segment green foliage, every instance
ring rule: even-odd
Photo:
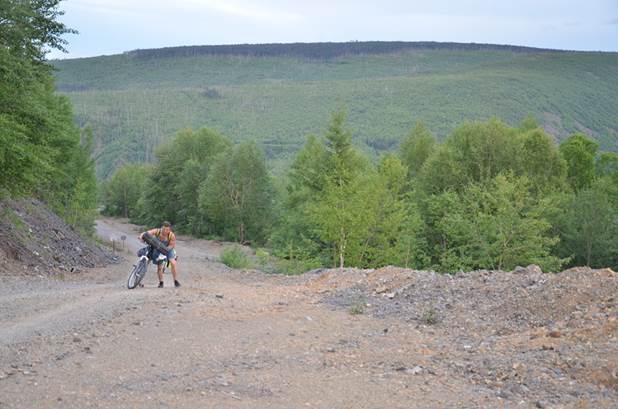
[[[304,273],[310,270],[318,268],[323,264],[318,260],[313,260],[306,258],[281,258],[271,255],[264,249],[258,249],[256,252],[257,263],[260,270],[268,273],[272,273],[288,275],[296,275]]]
[[[562,191],[565,187],[565,182],[567,167],[566,162],[558,150],[554,141],[550,136],[539,128],[529,129],[519,136],[521,140],[520,150],[514,160],[518,160],[519,173],[527,177],[533,192],[537,194],[541,194],[548,193],[552,191]]]
[[[62,50],[65,43],[61,36],[72,31],[56,20],[62,13],[57,9],[59,0],[42,0],[38,1],[0,1],[0,132],[2,139],[0,150],[0,189],[14,196],[26,195],[35,196],[43,200],[57,213],[77,229],[86,233],[92,233],[97,199],[97,189],[92,158],[93,134],[86,128],[82,135],[73,122],[73,111],[67,97],[55,95],[51,67],[45,63],[44,56],[51,47]]]
[[[275,248],[275,254],[290,260],[308,260],[319,258],[334,266],[344,266],[375,267],[389,263],[404,265],[423,259],[422,221],[417,212],[412,211],[405,198],[409,189],[407,178],[408,170],[397,157],[390,155],[383,157],[376,168],[351,145],[349,133],[345,128],[343,113],[337,112],[333,116],[328,130],[323,140],[311,136],[293,164],[289,176],[287,195],[284,200],[283,221],[275,232],[271,241]]]
[[[19,57],[39,63],[42,63],[49,48],[58,49],[64,51],[64,46],[67,42],[61,36],[67,33],[76,33],[76,31],[68,28],[62,23],[56,20],[65,13],[58,10],[58,6],[61,0],[12,1],[8,0],[1,0],[0,5],[0,45]]]
[[[564,188],[566,172],[566,163],[550,136],[539,128],[529,129],[532,124],[521,128],[512,128],[495,118],[487,122],[467,123],[459,127],[446,139],[445,143],[432,150],[425,162],[418,175],[421,186],[427,193],[438,193],[451,189],[460,191],[470,183],[484,183],[505,172],[527,177],[530,182],[530,189],[537,194],[543,194],[553,190],[560,190]]]
[[[237,269],[244,269],[248,268],[251,264],[250,260],[246,253],[238,246],[234,246],[223,249],[220,254],[219,258],[222,263],[232,268]]]
[[[573,256],[575,265],[584,265],[596,268],[609,266],[613,268],[618,267],[618,243],[616,239],[618,235],[618,185],[608,177],[603,177],[593,182],[591,186],[580,190],[573,196],[562,225],[564,246],[566,254]]]
[[[272,201],[273,187],[265,163],[264,157],[257,145],[251,142],[245,142],[225,151],[216,157],[207,180],[200,188],[199,201],[199,206],[202,213],[212,224],[214,231],[226,238],[243,243],[253,241],[259,243],[264,243],[268,235],[272,217]]]
[[[141,202],[142,223],[159,223],[163,220],[168,220],[175,224],[176,228],[180,231],[196,234],[212,233],[202,215],[199,208],[199,187],[208,177],[211,168],[217,156],[228,149],[232,145],[228,139],[216,132],[206,128],[195,131],[188,129],[178,132],[174,138],[157,149],[157,162],[147,182]]]
[[[430,209],[434,230],[432,234],[436,248],[436,263],[441,271],[453,271],[485,268],[510,270],[519,265],[534,263],[553,271],[561,266],[562,261],[551,254],[559,239],[548,234],[552,225],[542,217],[541,206],[530,193],[527,180],[510,176],[499,175],[485,183],[476,183],[469,185],[462,193],[446,192],[437,197],[430,197],[431,204]]]
[[[560,144],[560,150],[567,163],[568,174],[567,178],[570,185],[576,192],[588,187],[592,184],[595,176],[595,158],[599,144],[595,141],[582,134],[576,134],[571,136]]]
[[[104,207],[104,213],[113,216],[121,216],[126,218],[135,219],[140,216],[140,198],[146,187],[148,177],[152,171],[152,167],[147,165],[125,165],[117,170],[108,181],[103,184],[102,203]]]
[[[581,136],[574,136],[560,146],[531,119],[515,129],[496,119],[461,125],[440,145],[419,125],[401,147],[399,156],[386,153],[375,164],[354,145],[343,112],[335,111],[323,136],[309,136],[284,177],[271,181],[264,156],[255,142],[245,142],[232,146],[228,139],[210,130],[183,131],[157,151],[159,161],[153,168],[125,167],[107,182],[104,194],[108,209],[123,210],[122,186],[143,186],[138,200],[134,191],[129,201],[136,205],[129,213],[147,214],[154,220],[173,219],[187,231],[200,235],[214,234],[232,240],[270,246],[273,255],[263,248],[256,251],[257,265],[266,272],[293,274],[322,266],[377,268],[386,265],[435,269],[445,272],[476,269],[512,270],[516,265],[538,264],[546,271],[556,271],[565,265],[615,266],[618,262],[617,247],[610,243],[618,233],[618,161],[615,154],[601,153],[590,171],[590,155],[596,154],[597,144]],[[240,248],[223,251],[221,260],[234,268],[246,268],[252,263]],[[406,159],[416,168],[412,173],[405,163]]]
[[[400,157],[404,165],[407,166],[409,177],[416,177],[425,162],[432,152],[436,144],[436,139],[422,123],[418,122],[410,133],[400,144]]]
[[[434,325],[438,323],[439,322],[439,318],[438,313],[435,308],[431,307],[426,310],[425,311],[422,315],[421,320],[424,324],[429,325]]]
[[[421,189],[427,193],[436,194],[446,191],[450,189],[457,188],[465,185],[465,177],[463,165],[457,159],[454,149],[446,144],[442,144],[437,147],[427,159],[421,169],[418,179]]]
[[[613,178],[618,182],[618,154],[611,152],[602,152],[596,164],[596,172],[597,176],[609,176]]]

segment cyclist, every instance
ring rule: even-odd
[[[179,273],[177,266],[177,258],[175,249],[176,243],[176,237],[171,228],[171,223],[167,221],[164,221],[161,227],[149,230],[146,232],[148,233],[154,236],[162,242],[168,249],[167,260],[171,266],[172,273],[174,281],[174,286],[177,288],[181,286],[178,280]],[[159,282],[158,288],[163,288],[164,284],[163,277],[165,262],[158,264],[157,271]],[[140,240],[143,240],[143,235],[145,232],[139,235]],[[156,254],[152,259],[156,259]]]

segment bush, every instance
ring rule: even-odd
[[[222,250],[219,258],[222,263],[232,268],[239,269],[248,268],[251,264],[249,257],[245,254],[241,248],[237,246],[236,246]]]

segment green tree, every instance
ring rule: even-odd
[[[539,264],[545,269],[555,270],[560,267],[563,261],[551,253],[559,238],[550,235],[551,224],[542,216],[543,210],[538,202],[530,193],[527,179],[498,175],[493,179],[484,183],[471,184],[460,194],[450,191],[430,198],[434,203],[429,206],[433,228],[432,234],[435,245],[435,259],[441,271],[451,271],[481,268],[504,269],[511,269],[518,265],[533,263]]]
[[[476,122],[466,123],[460,126],[447,138],[443,144],[433,149],[423,165],[419,175],[422,188],[427,192],[436,194],[451,189],[460,190],[472,183],[483,182],[491,179],[500,173],[517,169],[520,150],[520,145],[517,135],[519,131],[508,126],[496,119],[485,122]]]
[[[362,156],[352,145],[352,132],[344,127],[346,116],[345,112],[341,111],[336,111],[332,116],[325,138],[326,164],[326,175],[332,182],[343,186],[351,181],[360,173],[365,169],[366,161]]]
[[[591,186],[595,176],[595,158],[599,144],[597,142],[582,134],[574,134],[561,143],[559,149],[567,163],[567,179],[570,185],[576,192],[580,190]]]
[[[324,258],[328,260],[334,250],[332,243],[326,243],[320,236],[326,234],[320,227],[326,227],[322,222],[316,224],[315,215],[320,213],[317,209],[325,209],[326,203],[336,201],[345,191],[350,192],[349,184],[355,184],[358,177],[368,166],[366,159],[353,147],[351,132],[345,128],[345,112],[337,111],[332,116],[324,138],[309,136],[304,147],[297,155],[287,176],[288,182],[282,206],[281,220],[274,232],[271,242],[275,248],[275,253],[288,259],[303,258],[309,259]],[[329,229],[328,236],[333,236]]]
[[[0,3],[0,133],[3,138],[0,150],[0,164],[3,170],[0,179],[0,187],[14,196],[31,195],[42,199],[56,212],[76,228],[87,233],[92,232],[96,203],[96,183],[92,159],[92,133],[86,129],[82,135],[74,123],[72,108],[67,98],[55,94],[51,68],[45,61],[45,55],[51,49],[64,50],[62,35],[73,32],[57,20],[62,13],[58,10],[59,0],[2,1]]]
[[[558,242],[559,238],[548,235],[551,227],[550,223],[542,217],[542,210],[537,202],[529,193],[528,180],[498,175],[487,187],[476,185],[471,186],[468,190],[465,198],[467,202],[471,218],[475,224],[480,240],[477,241],[477,267],[486,266],[496,269],[513,269],[515,266],[530,263],[538,264],[545,269],[556,271],[562,264],[561,260],[552,255],[552,250]]]
[[[541,194],[553,191],[563,190],[566,186],[567,165],[559,151],[553,139],[545,132],[539,128],[535,128],[520,135],[521,145],[521,150],[518,156],[520,164],[518,169],[512,169],[522,175],[526,176],[530,184],[532,191],[536,194]]]
[[[568,255],[573,256],[573,265],[584,265],[596,268],[607,267],[618,268],[618,243],[616,239],[618,235],[618,188],[609,177],[603,177],[593,182],[590,187],[582,189],[574,196],[563,220],[563,241]]]
[[[250,242],[264,243],[270,230],[273,205],[273,186],[265,164],[264,155],[254,142],[245,142],[222,153],[215,159],[206,182],[200,187],[199,202],[203,216],[212,222],[215,231],[227,238],[235,240],[241,243]]]
[[[64,180],[64,187],[63,191],[64,201],[56,205],[55,210],[70,224],[83,233],[90,235],[94,234],[94,220],[97,214],[98,192],[97,182],[95,174],[95,164],[92,157],[93,145],[93,136],[90,128],[85,128],[82,133],[80,145],[74,145],[72,153],[69,157],[60,180]]]
[[[360,178],[345,183],[340,179],[328,179],[322,195],[318,200],[311,203],[308,208],[308,213],[316,234],[320,241],[325,244],[326,248],[330,249],[332,264],[343,268],[346,263],[346,257],[350,256],[351,260],[347,260],[348,264],[353,263],[358,263],[360,258],[358,245],[366,232],[368,226],[371,221],[366,219],[370,216],[363,211],[363,203],[359,199],[358,193],[361,187]]]
[[[19,1],[1,0],[0,5],[0,133],[4,136],[0,152],[3,174],[0,178],[3,187],[13,194],[34,194],[40,191],[41,184],[50,180],[60,152],[55,149],[59,139],[71,138],[69,145],[79,145],[78,133],[74,128],[72,114],[68,121],[64,114],[68,105],[65,99],[53,95],[53,83],[50,66],[43,61],[47,49],[63,49],[62,35],[72,31],[55,20],[61,13],[57,8],[59,1]],[[60,131],[69,131],[70,135],[65,135]]]
[[[451,148],[456,160],[460,165],[467,183],[488,181],[503,172],[513,169],[514,161],[518,156],[517,130],[510,127],[495,118],[487,122],[478,122],[466,123],[458,127],[445,141],[445,145]]]
[[[443,144],[436,147],[424,163],[419,175],[420,184],[422,191],[428,194],[438,194],[451,189],[455,189],[464,187],[467,181],[462,164],[458,159],[452,147]]]
[[[364,182],[359,192],[360,196],[356,199],[363,203],[363,211],[360,215],[362,220],[367,226],[366,236],[362,238],[362,253],[359,261],[363,267],[378,267],[390,264],[408,267],[413,266],[420,268],[426,264],[426,247],[424,237],[424,226],[419,213],[413,203],[409,200],[408,175],[407,169],[399,159],[392,155],[386,155],[380,160],[375,176]]]
[[[0,0],[0,45],[14,55],[43,65],[45,56],[50,49],[57,49],[63,51],[67,41],[62,38],[64,34],[77,32],[67,27],[57,19],[65,13],[57,9],[61,0]]]
[[[421,122],[417,122],[413,129],[401,143],[399,149],[399,155],[403,164],[407,167],[409,177],[413,178],[419,173],[423,165],[432,152],[436,144],[436,139],[425,126]]]
[[[135,219],[140,217],[140,205],[139,200],[144,191],[149,176],[152,171],[152,167],[148,165],[134,165],[126,165],[116,170],[109,180],[103,184],[102,203],[104,207],[104,213],[113,216],[121,216],[127,218]]]
[[[273,247],[275,255],[296,262],[320,259],[320,247],[307,213],[307,206],[321,194],[325,186],[327,178],[327,170],[326,149],[324,141],[315,136],[309,136],[306,143],[296,156],[285,179],[285,186],[281,194],[281,207],[278,213],[277,222],[270,238],[270,243]]]
[[[195,132],[189,129],[181,130],[168,142],[160,146],[156,152],[157,162],[144,191],[143,203],[146,223],[159,223],[163,220],[168,220],[174,223],[180,231],[195,232],[205,229],[200,222],[199,228],[193,225],[194,221],[201,220],[198,208],[198,190],[201,183],[207,179],[209,171],[217,155],[227,150],[231,145],[230,140],[209,128],[203,128]]]
[[[601,177],[604,176],[608,176],[612,178],[618,182],[618,154],[611,152],[602,152],[597,162],[595,167],[597,176]]]
[[[453,190],[447,190],[439,193],[430,195],[424,198],[422,214],[428,227],[426,234],[432,264],[439,270],[443,272],[451,272],[461,270],[469,270],[475,265],[472,250],[475,241],[478,237],[475,233],[475,226],[468,218],[464,204],[458,193]]]

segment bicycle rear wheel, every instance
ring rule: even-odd
[[[141,259],[138,264],[134,266],[129,276],[127,283],[127,289],[133,289],[139,285],[145,274],[147,267],[147,260]]]

